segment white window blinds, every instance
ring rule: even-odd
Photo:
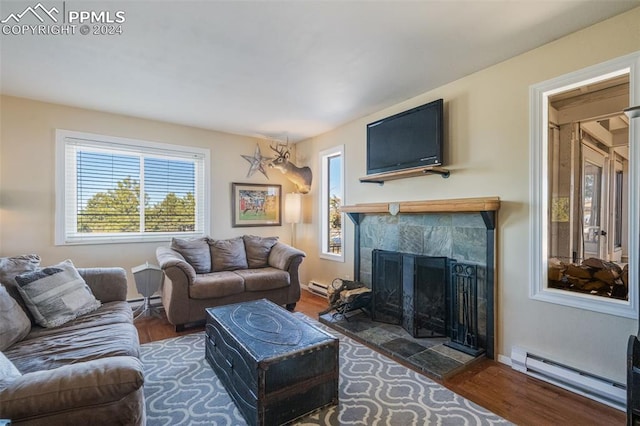
[[[208,227],[205,219],[208,215],[206,167],[208,163],[208,150],[99,136],[59,130],[58,137],[59,168],[64,168],[63,173],[59,173],[58,189],[62,191],[57,212],[63,216],[58,222],[57,243],[66,244],[93,242],[146,241],[150,239],[166,239],[172,236],[200,236],[208,233]]]

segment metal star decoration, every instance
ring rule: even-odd
[[[259,145],[257,143],[255,151],[253,156],[245,155],[240,155],[251,164],[247,174],[247,178],[252,176],[256,170],[260,171],[267,179],[269,179],[265,169],[265,164],[273,159],[270,157],[266,157],[262,156]]]

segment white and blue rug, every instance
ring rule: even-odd
[[[296,425],[389,425],[393,426],[418,425],[482,425],[509,424],[507,421],[423,376],[372,350],[367,347],[312,320],[308,319],[312,323],[340,338],[340,360],[339,405],[323,409],[295,422]],[[226,391],[204,358],[204,332],[141,345],[140,355],[145,368],[145,382],[144,387],[148,426],[207,425],[247,425]]]

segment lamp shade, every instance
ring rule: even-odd
[[[297,193],[286,193],[285,198],[284,219],[286,223],[300,223],[302,218],[301,199],[301,194]]]

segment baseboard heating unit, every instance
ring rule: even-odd
[[[520,347],[513,347],[511,355],[512,368],[531,376],[610,406],[623,411],[626,411],[626,386],[553,361],[531,353]]]
[[[310,281],[307,287],[308,291],[312,292],[313,293],[324,297],[328,297],[328,285],[314,281]]]

